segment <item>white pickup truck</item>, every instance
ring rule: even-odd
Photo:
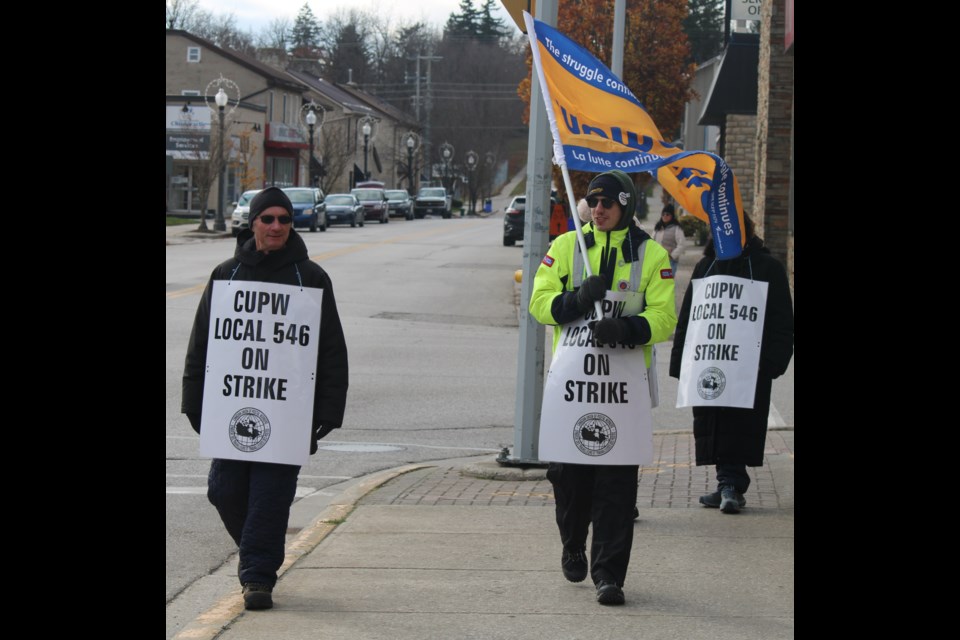
[[[427,214],[441,214],[444,219],[451,218],[452,206],[452,195],[447,193],[445,187],[423,187],[419,191],[415,199],[414,208],[414,216],[417,218],[422,218]]]

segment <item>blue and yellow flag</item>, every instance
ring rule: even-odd
[[[616,169],[629,173],[648,172],[655,174],[662,187],[685,209],[710,225],[718,260],[738,257],[745,243],[742,202],[736,177],[722,158],[705,151],[685,151],[664,140],[652,119],[628,87],[601,62],[585,49],[552,27],[524,12],[527,30],[553,136],[555,162],[561,166],[581,171],[600,172]]]

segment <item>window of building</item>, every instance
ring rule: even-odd
[[[285,123],[287,122],[287,96],[285,92],[282,97],[282,110],[281,121]]]
[[[267,175],[266,184],[279,187],[290,187],[295,186],[294,180],[295,174],[295,162],[293,158],[271,157],[267,159]]]
[[[182,96],[199,96],[201,95],[199,90],[182,90],[181,93]]]
[[[268,95],[268,104],[267,106],[268,110],[267,117],[268,122],[274,121],[274,92],[269,90]]]
[[[187,62],[200,62],[200,47],[188,47],[187,56]]]

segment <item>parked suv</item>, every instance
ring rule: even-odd
[[[363,205],[364,209],[364,219],[378,219],[381,224],[389,222],[389,211],[387,198],[382,188],[355,188],[350,191]]]
[[[251,199],[261,190],[251,190],[243,193],[237,203],[234,203],[234,209],[231,216],[231,228],[233,236],[237,236],[240,231],[249,227],[249,208]]]
[[[441,214],[444,219],[451,218],[452,202],[452,196],[448,193],[444,187],[423,187],[419,191],[416,197],[414,207],[414,213],[416,218],[422,218],[428,214]]]
[[[525,207],[526,201],[525,196],[515,196],[508,206],[505,209],[503,235],[503,246],[513,246],[516,240],[523,240],[524,234],[524,227]]]

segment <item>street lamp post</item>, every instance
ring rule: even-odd
[[[369,122],[364,122],[362,129],[362,131],[364,138],[364,176],[365,180],[369,180],[370,174],[368,170],[368,146],[370,134],[372,129]]]
[[[316,188],[320,185],[318,183],[323,174],[318,173],[314,170],[315,160],[315,139],[314,137],[315,129],[318,136],[321,132],[325,117],[326,111],[323,106],[312,100],[308,103],[303,105],[300,110],[300,120],[301,132],[305,125],[308,132],[309,141],[308,166],[308,176],[309,186]]]
[[[478,164],[479,158],[478,154],[475,151],[471,150],[465,154],[465,160],[469,173],[469,187],[468,187],[470,198],[470,215],[475,215],[476,193],[477,187],[475,179],[475,170]]]
[[[415,178],[418,174],[413,165],[413,158],[419,146],[420,136],[412,131],[408,131],[404,136],[408,154],[408,176],[409,178],[408,185],[411,195],[416,195],[419,179],[415,183]]]
[[[415,142],[412,136],[408,136],[406,142],[408,157],[408,163],[407,167],[408,175],[408,187],[412,192],[413,188],[413,179],[415,174],[413,170],[413,153]]]
[[[218,184],[218,198],[217,213],[214,225],[214,231],[226,231],[224,216],[224,199],[226,176],[226,164],[224,156],[224,110],[229,101],[228,96],[221,86],[215,97],[215,102],[218,108],[219,122],[219,158],[220,166]]]
[[[314,129],[317,119],[315,110],[311,108],[305,117],[309,131],[309,167],[308,171],[310,186],[312,187],[316,187],[316,178],[314,174]]]
[[[218,152],[215,156],[211,145],[208,155],[207,166],[211,173],[216,167],[218,178],[218,198],[214,226],[214,231],[225,231],[224,210],[226,183],[225,132],[225,118],[232,115],[239,105],[240,97],[240,90],[236,83],[220,75],[217,79],[210,81],[204,91],[204,101],[213,116],[215,105],[218,118]],[[200,230],[206,231],[205,218],[207,207],[206,198],[202,205]],[[231,95],[233,95],[233,105],[228,111],[224,111],[231,101]],[[215,95],[210,95],[214,86],[218,89]],[[212,180],[208,179],[205,183],[208,188],[211,184]],[[208,177],[213,174],[205,172]],[[215,164],[214,159],[220,164]]]
[[[440,147],[441,157],[443,161],[444,168],[443,169],[443,186],[449,188],[448,183],[449,164],[454,154],[454,147],[446,141]]]

